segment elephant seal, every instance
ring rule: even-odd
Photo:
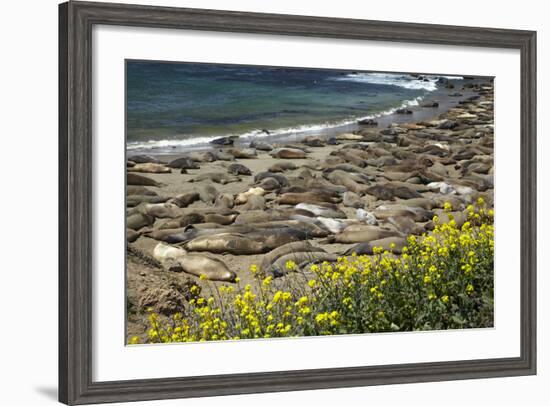
[[[150,178],[140,175],[139,174],[130,172],[126,174],[126,179],[127,185],[142,186],[153,186],[157,187],[162,186],[162,184]]]
[[[127,169],[128,172],[152,173],[171,173],[171,169],[162,164],[152,163],[140,163],[142,164],[137,164],[132,167]]]
[[[234,200],[233,195],[226,193],[221,193],[219,194],[218,194],[215,200],[214,205],[216,207],[226,209],[232,209],[234,206]]]
[[[224,215],[226,216],[216,213],[211,213],[213,214],[208,214],[204,216],[204,222],[207,223],[214,223],[222,225],[228,225],[233,223],[238,215],[239,214],[234,214]]]
[[[342,134],[338,134],[335,138],[336,140],[345,141],[359,141],[363,139],[363,136],[360,134],[344,133]]]
[[[254,140],[250,142],[249,147],[252,148],[263,151],[271,151],[273,148],[274,147],[270,144],[264,141],[260,141]]]
[[[194,238],[185,244],[185,249],[189,251],[206,251],[217,254],[229,253],[235,255],[251,255],[264,253],[266,249],[264,243],[248,238],[244,235],[236,233],[221,233],[219,234],[207,235]]]
[[[153,257],[158,261],[162,263],[163,262],[169,259],[174,259],[181,256],[186,254],[186,251],[180,248],[171,246],[163,243],[158,243],[153,250]]]
[[[175,218],[180,216],[183,214],[181,209],[176,205],[171,203],[160,203],[156,204],[146,204],[139,210],[146,214],[152,216],[156,218]]]
[[[283,172],[289,170],[293,170],[297,168],[295,164],[291,161],[281,161],[274,164],[268,168],[268,171],[274,173],[278,173]]]
[[[240,182],[241,180],[239,177],[230,175],[226,173],[215,172],[213,173],[203,173],[196,176],[195,178],[189,179],[189,182],[198,182],[206,180],[209,180],[215,183],[224,184],[235,182]]]
[[[181,208],[184,208],[188,206],[194,202],[200,199],[200,196],[198,192],[189,192],[178,195],[170,200],[170,202],[176,205]]]
[[[126,195],[129,196],[135,195],[144,196],[158,196],[157,192],[150,190],[143,186],[136,186],[128,185],[126,188]]]
[[[199,185],[198,190],[200,200],[206,203],[214,203],[218,194],[218,192],[215,187],[209,184]]]
[[[352,179],[349,172],[345,172],[340,170],[336,170],[331,172],[327,175],[327,179],[332,183],[336,185],[341,185],[345,187],[349,191],[351,191],[357,194],[364,194],[367,190],[368,187],[364,184],[358,183],[356,179]]]
[[[142,154],[138,154],[140,155],[133,155],[129,157],[128,156],[128,160],[137,164],[148,163],[164,164],[165,163],[161,161],[150,155]]]
[[[238,139],[238,136],[229,136],[225,137],[220,137],[210,141],[210,144],[224,146],[231,146],[233,145],[235,140]]]
[[[307,241],[297,241],[288,243],[276,248],[263,256],[260,265],[260,269],[263,271],[267,271],[271,264],[280,257],[291,253],[300,252],[326,252],[322,248],[313,246]]]
[[[257,154],[256,149],[252,148],[248,148],[242,149],[234,148],[229,151],[235,158],[240,159],[250,159],[257,158]]]
[[[220,260],[197,254],[190,254],[179,248],[169,246],[165,244],[159,243],[154,249],[153,256],[164,266],[172,271],[180,271],[199,277],[205,277],[209,280],[227,282],[235,282],[236,274],[228,269],[227,265]]]
[[[338,255],[324,252],[294,252],[281,256],[269,267],[267,272],[271,274],[275,277],[280,277],[286,275],[288,272],[285,265],[290,261],[292,261],[296,264],[298,269],[311,264],[327,261],[330,262],[336,262],[338,258]]]
[[[244,165],[237,163],[233,163],[228,166],[228,173],[235,175],[244,175],[248,176],[252,175],[252,173],[250,169]]]
[[[245,204],[250,196],[253,195],[263,196],[266,192],[263,188],[259,187],[254,187],[249,189],[249,190],[245,192],[239,193],[235,199],[235,204],[239,205],[240,204]]]
[[[143,227],[152,225],[154,222],[154,217],[150,215],[143,213],[135,213],[128,216],[126,220],[126,227],[133,230],[138,230]]]
[[[285,193],[281,195],[276,199],[279,204],[296,205],[300,203],[339,203],[341,199],[332,195],[334,194],[318,191],[312,192],[296,193]]]
[[[351,191],[346,191],[343,195],[343,205],[346,207],[358,208],[362,208],[364,205],[364,203],[359,196],[359,195]]]
[[[126,238],[127,242],[133,242],[137,240],[140,236],[141,234],[138,232],[130,228],[126,228]]]
[[[423,197],[420,193],[413,189],[409,188],[405,186],[398,186],[390,184],[379,184],[370,187],[366,189],[366,193],[374,196],[378,198],[378,199],[391,201],[398,197],[404,199]]]
[[[216,156],[213,152],[209,151],[204,151],[200,152],[192,152],[188,154],[186,156],[196,162],[213,162],[217,160]]]
[[[397,217],[388,217],[387,222],[391,224],[400,232],[405,235],[420,235],[427,230],[422,226],[413,221],[410,217],[404,216]]]
[[[182,157],[173,160],[167,164],[168,167],[176,169],[200,169],[200,166],[192,159],[188,157]]]
[[[395,254],[401,254],[403,249],[407,244],[406,239],[401,237],[389,237],[367,242],[360,243],[348,249],[343,255],[352,255],[354,252],[358,255],[374,255],[374,248],[381,248],[385,251],[388,251]]]
[[[338,218],[343,219],[347,218],[346,214],[340,210],[335,207],[326,207],[319,205],[307,203],[301,203],[297,205],[294,208],[308,211],[314,214],[315,216],[331,218]]]
[[[242,207],[242,209],[247,210],[264,210],[266,207],[266,201],[264,197],[259,195],[255,195],[253,194],[248,197],[247,201]]]
[[[405,216],[410,218],[416,222],[430,221],[434,216],[434,212],[430,210],[426,210],[418,207],[409,207],[404,205],[396,204],[391,205],[383,205],[378,207],[373,213],[378,220],[386,220],[391,217],[396,217]]]
[[[203,223],[205,222],[205,216],[199,213],[189,213],[180,217],[166,221],[161,224],[158,227],[154,226],[160,230],[167,229],[176,229],[188,226],[189,225],[193,225]]]
[[[170,199],[167,197],[158,196],[142,195],[130,195],[132,196],[127,196],[126,201],[126,206],[129,207],[134,207],[139,205],[143,203],[163,203]]]
[[[274,158],[285,159],[303,159],[307,157],[307,154],[303,150],[295,148],[277,148],[268,153]]]
[[[376,226],[364,225],[352,225],[347,227],[344,231],[329,238],[333,240],[333,242],[340,243],[350,243],[367,242],[384,238],[389,237],[399,236],[398,232],[385,229]]]

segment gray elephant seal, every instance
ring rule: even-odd
[[[158,196],[157,192],[154,191],[147,188],[143,186],[136,186],[128,185],[126,188],[126,195],[129,196],[135,195],[146,196]]]
[[[214,205],[216,207],[217,207],[225,209],[232,209],[234,206],[234,199],[233,195],[226,193],[222,193],[218,195],[217,196],[215,200]]]
[[[154,186],[158,187],[163,185],[162,184],[150,178],[140,175],[136,173],[131,173],[131,172],[126,174],[126,179],[127,185],[142,186]]]
[[[135,155],[128,157],[128,160],[133,162],[137,164],[144,163],[154,163],[161,164],[165,163],[161,161],[150,155],[141,154],[139,155]]]
[[[338,255],[324,252],[297,252],[284,255],[278,258],[270,267],[267,272],[271,274],[275,277],[280,277],[286,275],[288,272],[286,265],[288,261],[292,261],[296,264],[298,269],[300,269],[308,265],[326,261],[331,262],[336,262],[338,258]]]
[[[300,203],[339,203],[342,199],[335,197],[330,193],[318,192],[305,192],[303,193],[285,193],[281,195],[277,198],[277,202],[280,204],[296,205]]]

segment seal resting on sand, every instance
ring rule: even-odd
[[[273,150],[268,154],[275,158],[286,159],[303,159],[307,157],[307,156],[306,152],[300,149],[296,148],[277,148]]]
[[[126,179],[127,185],[142,186],[153,186],[157,187],[162,186],[162,184],[150,178],[140,175],[136,173],[131,173],[131,172],[126,174]]]

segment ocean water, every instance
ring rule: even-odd
[[[327,129],[355,123],[358,119],[390,114],[398,108],[416,104],[438,88],[437,77],[427,75],[422,81],[413,75],[311,69],[208,64],[143,62],[128,61],[126,76],[126,129],[128,150],[156,149],[160,150],[183,149],[207,144],[210,140],[223,136],[238,135],[244,140],[258,137],[315,133]]]

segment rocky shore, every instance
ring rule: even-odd
[[[426,111],[440,107],[437,100],[427,100],[416,110],[405,109],[399,113],[400,119],[382,126],[374,121],[360,123],[357,130],[331,135],[310,136],[288,143],[274,143],[262,138],[243,146],[231,138],[219,138],[210,148],[170,157],[144,154],[129,155],[127,163],[127,336],[144,335],[147,308],[164,315],[184,310],[191,286],[209,290],[213,284],[229,284],[238,278],[246,282],[249,267],[254,265],[281,284],[301,283],[303,275],[295,271],[289,273],[285,266],[290,259],[301,269],[314,262],[330,261],[354,253],[371,255],[374,247],[382,247],[399,255],[408,235],[420,235],[433,229],[432,217],[436,214],[441,222],[449,221],[449,207],[457,224],[466,221],[465,207],[480,197],[492,208],[493,202],[493,83],[486,81],[472,80],[459,89],[447,90],[457,95],[445,111],[437,110],[436,116],[427,119]]]

